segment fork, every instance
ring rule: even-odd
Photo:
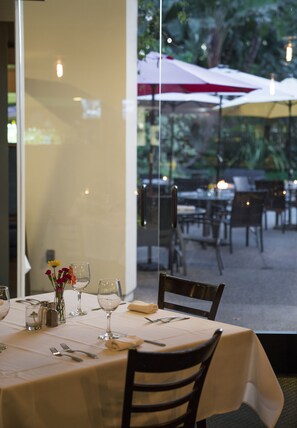
[[[155,323],[160,321],[162,319],[160,318],[153,320],[147,317],[144,317],[145,319],[151,323]]]
[[[72,355],[70,355],[67,353],[63,353],[59,351],[54,347],[50,347],[50,350],[54,356],[63,357],[61,356],[66,356],[72,359],[77,362],[81,362],[84,360],[80,358]]]
[[[96,359],[100,358],[94,353],[89,352],[87,351],[75,349],[76,350],[71,349],[67,344],[63,343],[60,343],[61,346],[66,352],[71,353],[78,352],[83,353],[91,358]]]

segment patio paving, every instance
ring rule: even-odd
[[[245,229],[235,229],[233,233],[233,254],[230,254],[228,246],[222,246],[221,251],[224,267],[223,275],[219,275],[214,248],[202,249],[198,243],[190,242],[186,244],[187,278],[212,283],[224,282],[226,286],[217,315],[216,320],[251,328],[256,331],[297,331],[297,227],[283,232],[274,228],[274,214],[270,213],[268,220],[268,230],[263,230],[264,238],[264,252],[261,254],[251,233],[249,247],[245,247]],[[138,285],[133,298],[157,302],[157,293],[158,287],[156,271],[142,271],[138,270]],[[146,261],[146,249],[138,249],[138,259],[141,263]],[[166,250],[160,251],[160,262],[166,264]],[[178,276],[183,276],[181,268],[180,272],[174,272]]]

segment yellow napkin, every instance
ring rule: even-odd
[[[144,340],[136,336],[127,336],[122,338],[116,339],[110,339],[106,341],[105,345],[108,349],[120,351],[126,349],[138,347],[140,345],[144,342]]]
[[[158,305],[153,303],[147,303],[142,301],[136,300],[135,300],[128,305],[128,310],[140,312],[148,314],[155,313],[158,309]]]

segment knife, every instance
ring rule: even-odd
[[[167,345],[164,343],[158,342],[150,340],[144,340],[145,343],[147,343],[162,347],[164,347]]]

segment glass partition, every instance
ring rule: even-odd
[[[155,298],[157,290],[157,275],[153,276],[151,270],[162,270],[201,281],[214,283],[225,282],[226,286],[217,318],[223,321],[253,328],[258,331],[274,330],[278,331],[295,330],[296,300],[294,284],[296,279],[296,213],[295,190],[297,177],[294,105],[294,79],[283,81],[296,72],[296,58],[287,54],[296,50],[296,23],[293,18],[297,8],[289,2],[252,1],[235,2],[189,1],[185,2],[164,0],[150,3],[150,8],[145,9],[145,2],[139,2],[138,55],[150,55],[155,51],[171,59],[204,67],[205,77],[211,79],[212,86],[199,88],[170,90],[165,86],[169,78],[172,85],[182,83],[161,66],[159,85],[156,89],[154,105],[151,98],[138,98],[138,182],[149,181],[149,170],[161,201],[164,194],[169,193],[172,185],[178,186],[178,228],[173,232],[170,244],[161,238],[161,223],[159,240],[152,248],[156,264],[147,264],[151,260],[143,248],[138,248],[138,282],[141,292]],[[262,218],[262,230],[251,220],[248,226],[232,227],[233,253],[230,252],[230,223],[233,200],[236,191],[235,178],[239,176],[247,181],[249,191],[266,192]],[[157,112],[158,146],[154,146],[156,125],[150,118],[154,107]],[[256,98],[252,104],[248,98],[258,90],[263,98],[266,94],[266,103]],[[227,86],[231,84],[230,78],[237,80],[237,90]],[[155,33],[160,19],[158,9],[161,15],[160,35]],[[283,91],[288,91],[281,102],[277,97]],[[150,169],[148,160],[160,163]],[[283,112],[268,113],[281,107]],[[263,252],[260,244],[261,232],[263,237]],[[248,105],[245,110],[240,103]]]

